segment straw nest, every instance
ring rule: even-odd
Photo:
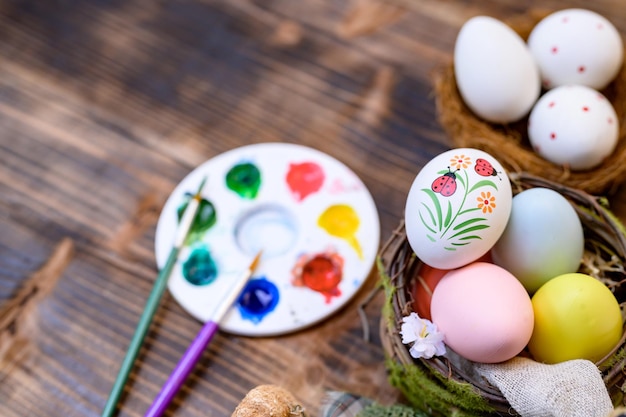
[[[410,314],[414,307],[413,291],[422,262],[416,257],[407,240],[403,222],[399,226],[381,250],[378,266],[386,296],[381,323],[381,339],[386,354],[391,383],[402,391],[409,402],[418,409],[429,412],[437,416],[483,416],[512,415],[511,406],[499,390],[471,372],[473,363],[462,358],[435,357],[431,359],[415,359],[410,356],[407,346],[402,343],[400,332],[403,317]],[[568,199],[575,209],[583,225],[585,236],[585,252],[579,271],[593,276],[605,283],[617,298],[623,311],[626,304],[626,275],[623,264],[626,254],[626,236],[623,227],[607,207],[606,199],[593,196],[583,191],[525,173],[514,173],[510,175],[514,195],[532,187],[542,187],[555,190]],[[620,341],[607,356],[597,363],[610,396],[615,404],[624,402],[626,353],[624,348],[626,332]]]
[[[626,166],[623,162],[626,157],[626,68],[624,65],[611,84],[601,91],[611,102],[617,114],[620,126],[618,143],[615,150],[601,165],[587,171],[571,171],[565,166],[560,166],[547,161],[534,152],[529,143],[527,132],[527,117],[518,122],[507,124],[492,124],[478,117],[465,105],[458,91],[454,73],[454,64],[450,63],[434,73],[434,90],[437,112],[439,121],[452,142],[453,147],[468,147],[481,149],[493,155],[509,172],[526,172],[594,194],[612,193],[626,177]],[[533,10],[528,13],[504,21],[525,40],[535,25],[551,12],[546,10]]]

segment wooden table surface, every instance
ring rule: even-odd
[[[433,96],[432,73],[450,60],[456,34],[466,19],[481,13],[504,19],[533,7],[586,7],[602,13],[626,34],[626,10],[620,1],[410,0],[383,3],[372,0],[173,1],[7,1],[0,2],[0,416],[99,416],[157,273],[154,251],[156,222],[165,201],[176,185],[195,167],[214,156],[242,145],[267,142],[289,142],[316,148],[337,158],[359,175],[375,199],[380,216],[382,241],[390,235],[403,213],[407,191],[417,172],[430,158],[451,147],[437,120]],[[388,382],[377,328],[382,300],[379,296],[365,307],[372,334],[370,342],[362,341],[362,325],[356,310],[377,284],[374,271],[361,291],[337,314],[317,325],[289,335],[269,338],[250,338],[220,333],[211,343],[166,415],[227,417],[251,388],[268,382],[286,387],[316,416],[327,390],[343,390],[367,396],[386,404],[402,400]],[[121,401],[119,415],[141,417],[201,325],[166,292]],[[610,198],[615,212],[626,220],[626,197],[619,191]]]

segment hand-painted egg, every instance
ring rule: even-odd
[[[505,361],[519,354],[527,344],[533,331],[534,316],[530,297],[519,281],[505,269],[490,263],[476,262],[447,273],[437,285],[433,294],[431,306],[432,321],[444,335],[444,343],[461,356],[474,362],[493,363]]]
[[[498,123],[506,123],[518,120],[527,114],[540,94],[541,82],[538,68],[522,38],[503,22],[487,16],[477,16],[468,20],[462,27],[456,39],[454,51],[454,72],[459,91],[465,103],[478,116],[488,121]]]
[[[604,17],[592,11],[583,9],[566,9],[551,14],[538,23],[533,29],[528,38],[528,46],[539,67],[544,87],[551,88],[562,85],[575,84],[583,85],[599,90],[608,85],[616,76],[623,62],[623,45],[621,37],[616,28]]]
[[[474,261],[488,252],[502,234],[510,215],[512,195],[510,182],[503,168],[498,161],[486,152],[470,148],[460,148],[447,151],[435,157],[424,166],[416,177],[408,193],[405,211],[405,227],[408,240],[415,254],[426,264],[439,269],[454,269]]]
[[[547,363],[556,363],[574,359],[586,359],[595,362],[603,358],[618,344],[622,334],[622,318],[619,305],[613,294],[603,283],[588,275],[577,273],[560,275],[549,281],[538,290],[532,298],[532,303],[535,317],[534,328],[528,347],[535,360]]]
[[[591,88],[579,85],[569,85],[555,88],[549,91],[539,99],[530,114],[528,125],[528,133],[531,145],[538,154],[547,160],[559,165],[566,165],[573,170],[583,170],[595,167],[613,152],[618,141],[619,129],[619,122],[615,111],[611,103],[599,92]]]
[[[532,188],[517,194],[513,199],[511,214],[504,232],[491,251],[493,262],[509,271],[522,283],[529,293],[533,293],[547,281],[562,274],[576,272],[580,265],[584,250],[584,235],[582,225],[575,210],[565,197],[553,190],[545,188]]]

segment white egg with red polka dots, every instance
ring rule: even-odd
[[[617,143],[619,129],[617,115],[612,105],[606,97],[594,89],[580,85],[567,85],[558,87],[548,91],[537,101],[530,114],[528,124],[528,133],[531,145],[536,152],[545,159],[559,165],[564,165],[573,170],[583,170],[595,167],[612,153]]]
[[[565,9],[548,15],[535,26],[531,32],[527,41],[528,47],[539,67],[543,86],[547,89],[563,85],[574,84],[584,85],[600,90],[609,84],[616,76],[623,62],[623,43],[619,33],[610,21],[597,13],[583,9]]]

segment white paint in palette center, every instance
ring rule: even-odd
[[[265,258],[280,256],[292,248],[296,241],[298,233],[296,223],[292,214],[286,208],[276,205],[263,205],[255,208],[244,214],[238,222],[235,228],[235,238],[238,246],[245,253],[252,256],[262,250]]]

